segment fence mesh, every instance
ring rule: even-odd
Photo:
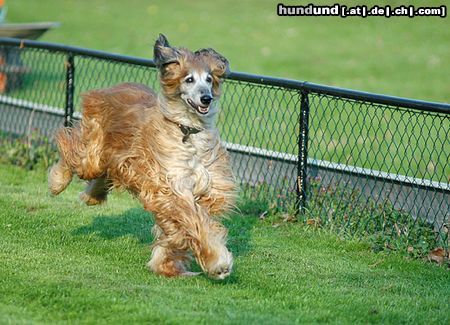
[[[378,233],[390,237],[408,237],[418,242],[425,240],[434,233],[439,234],[437,241],[448,247],[448,226],[450,215],[449,187],[448,180],[450,173],[450,120],[448,114],[428,112],[343,98],[321,94],[311,93],[309,99],[310,105],[309,156],[313,157],[308,170],[311,181],[310,198],[320,198],[327,203],[320,206],[317,212],[327,222],[345,226],[345,229],[354,232]],[[332,193],[333,200],[326,197],[326,192]]]
[[[225,83],[221,101],[222,111],[218,123],[222,139],[226,142],[228,149],[232,154],[232,162],[236,176],[246,185],[242,189],[248,189],[245,193],[254,198],[260,197],[281,198],[287,197],[292,200],[295,196],[296,186],[295,180],[297,176],[297,162],[300,103],[300,97],[298,91],[278,87],[258,85],[239,81],[230,80]]]
[[[254,81],[242,81],[232,78],[225,81],[221,103],[222,110],[217,123],[223,140],[231,156],[233,169],[242,186],[242,195],[257,199],[263,198],[280,208],[297,207],[299,194],[299,171],[306,166],[307,201],[300,217],[351,232],[375,233],[382,236],[424,240],[425,236],[433,237],[436,245],[448,246],[448,227],[450,215],[450,114],[440,113],[346,98],[345,96],[333,96],[310,89],[298,89]],[[73,56],[74,90],[74,118],[79,117],[80,93],[90,89],[107,87],[122,82],[139,82],[158,90],[158,75],[156,69],[142,63],[119,62],[115,59],[68,51],[0,43],[0,130],[9,134],[26,135],[36,131],[50,138],[55,129],[62,126],[71,112],[67,107],[68,57]],[[302,167],[301,154],[301,117],[305,102],[309,110],[307,118],[307,165]]]

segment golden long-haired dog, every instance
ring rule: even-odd
[[[80,197],[87,205],[103,203],[112,188],[125,188],[136,196],[142,203],[145,209],[153,213],[156,221],[153,231],[155,237],[151,258],[147,265],[154,272],[167,276],[173,276],[194,274],[188,269],[193,254],[203,271],[214,279],[223,279],[231,273],[233,262],[232,255],[226,247],[227,232],[216,217],[234,206],[235,185],[226,150],[221,145],[219,135],[215,125],[215,117],[218,111],[217,101],[220,95],[220,86],[223,78],[229,70],[228,61],[213,49],[203,49],[193,52],[183,48],[172,48],[164,35],[160,35],[154,46],[154,59],[160,73],[161,91],[160,95],[143,85],[128,83],[118,85],[111,88],[91,91],[84,94],[82,103],[83,115],[78,126],[59,129],[55,136],[60,155],[60,161],[51,168],[49,175],[49,189],[54,196],[63,191],[71,181],[74,173],[89,183]]]

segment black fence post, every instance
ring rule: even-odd
[[[69,52],[65,63],[66,71],[66,100],[65,107],[64,126],[71,126],[73,122],[74,102],[74,80],[75,74],[74,57],[73,53]]]
[[[307,194],[307,166],[308,150],[307,152],[308,144],[308,136],[309,130],[308,126],[309,122],[309,99],[307,90],[302,89],[300,95],[301,93],[301,102],[299,122],[298,154],[297,177],[297,212],[299,213],[303,212],[306,206]]]

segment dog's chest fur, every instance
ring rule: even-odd
[[[184,158],[177,161],[174,165],[177,174],[175,175],[169,172],[168,175],[174,177],[172,183],[177,190],[187,190],[193,193],[194,197],[198,198],[209,192],[211,186],[212,178],[210,168],[217,157],[218,150],[220,145],[218,136],[216,132],[210,130],[206,130],[196,134],[190,135],[188,140],[182,144],[184,151]]]
[[[190,134],[185,142],[182,141],[183,135],[178,126],[169,124],[166,133],[159,133],[156,138],[159,143],[157,158],[162,169],[165,179],[172,190],[179,195],[183,195],[190,193],[197,199],[209,193],[214,175],[213,174],[213,166],[219,155],[220,149],[220,140],[216,129],[207,129],[195,134]]]

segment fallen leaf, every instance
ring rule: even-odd
[[[319,227],[321,223],[321,221],[318,217],[317,219],[308,219],[306,223],[308,223],[306,224],[312,226],[316,227]]]
[[[434,249],[428,254],[428,260],[431,261],[438,263],[439,265],[443,264],[445,256],[445,251],[443,248],[439,247]]]
[[[412,246],[408,246],[407,251],[409,253],[413,253],[414,252],[414,248]]]

